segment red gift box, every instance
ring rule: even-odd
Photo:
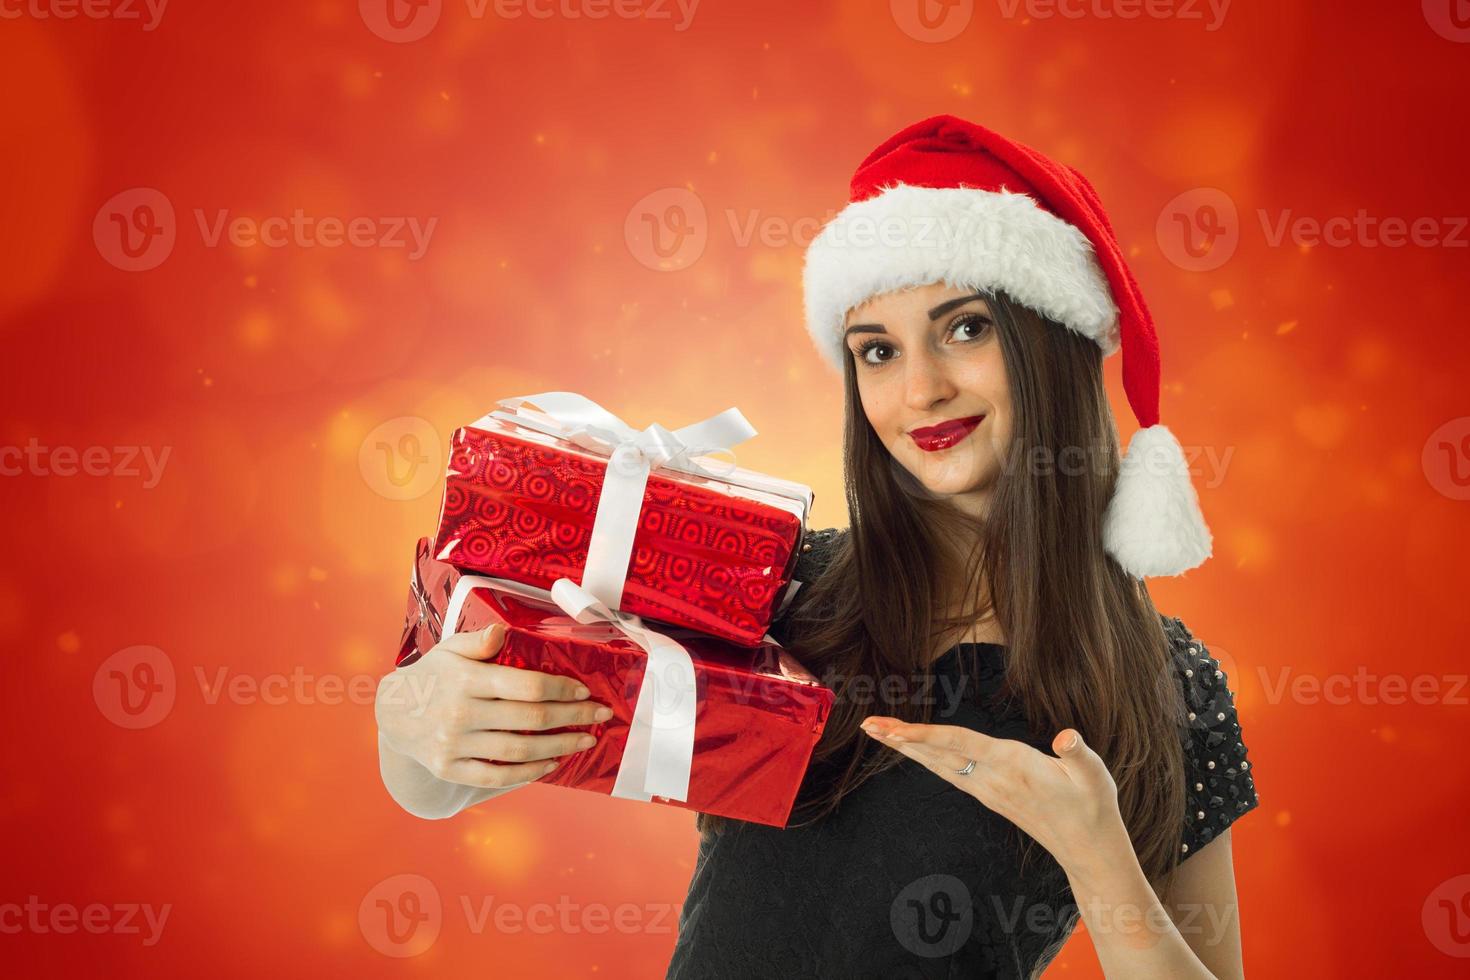
[[[740,647],[684,629],[650,624],[685,648],[693,662],[696,702],[687,798],[683,801],[653,794],[651,801],[777,827],[785,827],[812,753],[829,716],[834,696],[773,640],[751,648]],[[449,632],[473,631],[501,621],[508,625],[507,637],[493,663],[576,678],[591,690],[591,699],[614,710],[611,720],[589,726],[572,726],[554,731],[588,730],[599,738],[595,746],[560,758],[557,770],[535,781],[616,796],[614,790],[648,661],[647,651],[612,622],[578,622],[552,601],[523,594],[534,590],[510,582],[485,583],[481,576],[470,576],[456,621],[447,625]],[[406,666],[438,642],[446,628],[444,618],[464,574],[449,564],[433,559],[427,537],[419,542],[404,634],[396,664]]]
[[[547,396],[502,401],[515,408],[490,415],[454,432],[434,556],[461,568],[546,589],[563,576],[588,587],[611,608],[691,629],[747,647],[760,644],[790,582],[812,498],[810,487],[732,467],[722,467],[714,477],[659,466],[647,476],[640,508],[635,497],[636,529],[630,525],[631,553],[618,564],[623,590],[614,598],[584,578],[596,525],[601,536],[599,508],[609,465],[609,451],[585,440],[580,443],[556,435],[557,419],[515,405]],[[581,401],[580,395],[547,393]]]

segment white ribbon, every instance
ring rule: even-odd
[[[611,796],[647,801],[654,795],[683,802],[687,801],[694,743],[697,700],[694,667],[689,653],[679,642],[644,625],[641,617],[611,609],[591,593],[567,577],[556,580],[550,592],[531,586],[486,576],[462,575],[456,584],[445,610],[440,639],[457,630],[465,599],[474,588],[491,588],[555,604],[576,622],[586,624],[608,621],[649,654],[637,698],[627,740]]]
[[[609,456],[594,522],[581,585],[611,611],[621,607],[648,476],[654,466],[721,480],[723,475],[694,461],[693,457],[726,451],[757,433],[740,411],[733,407],[704,420],[671,431],[656,423],[638,431],[582,394],[557,391],[500,400],[500,407],[474,424],[479,427],[490,418],[539,431]],[[542,418],[521,408],[528,403],[539,407]]]

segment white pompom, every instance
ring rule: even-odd
[[[1123,459],[1115,491],[1104,517],[1104,546],[1126,572],[1136,577],[1179,575],[1201,564],[1211,555],[1212,537],[1202,515],[1181,446],[1172,433],[1161,423],[1135,432]]]

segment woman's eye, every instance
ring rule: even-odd
[[[991,325],[991,321],[984,317],[974,314],[957,318],[951,326],[951,332],[967,340],[979,339]],[[961,332],[967,330],[971,331],[967,336]]]
[[[870,364],[881,364],[892,358],[886,357],[872,357],[873,353],[880,350],[891,351],[892,349],[889,345],[878,343],[871,343],[860,347],[856,353],[859,359]]]

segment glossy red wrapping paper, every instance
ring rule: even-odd
[[[672,626],[661,630],[688,649],[695,667],[697,698],[694,751],[687,802],[653,796],[653,802],[779,827],[786,825],[812,752],[828,719],[834,695],[773,640],[750,649]],[[591,690],[591,699],[613,708],[614,716],[604,723],[559,730],[589,730],[599,738],[593,747],[561,758],[559,768],[537,781],[611,795],[647,661],[646,652],[611,623],[579,624],[553,604],[484,586],[470,591],[453,632],[476,630],[502,620],[510,630],[494,663],[577,678]],[[398,666],[408,665],[440,640],[446,607],[462,572],[433,558],[427,537],[419,542]]]
[[[682,626],[744,646],[760,644],[788,586],[804,531],[804,516],[759,500],[716,480],[656,469],[649,475],[620,609],[655,621]],[[465,569],[546,589],[561,577],[581,582],[608,459],[571,444],[492,419],[458,429],[453,436],[439,527],[434,545],[435,557]]]

